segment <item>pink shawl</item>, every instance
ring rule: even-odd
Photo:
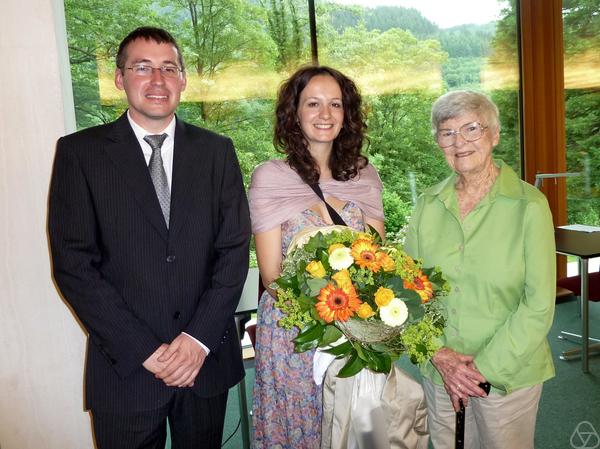
[[[261,233],[272,229],[322,200],[313,191],[284,160],[271,160],[260,165],[253,172],[249,189],[249,199],[253,233]],[[382,183],[376,170],[370,163],[353,179],[344,182],[331,179],[320,183],[320,187],[326,196],[332,196],[341,200],[354,202],[368,217],[383,221],[384,217],[381,194],[382,190]]]

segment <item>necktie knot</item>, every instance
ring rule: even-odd
[[[167,133],[162,133],[164,134],[146,135],[143,139],[149,144],[153,151],[159,150],[162,146],[164,142],[167,137]]]

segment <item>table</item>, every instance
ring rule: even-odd
[[[235,314],[236,327],[238,332],[238,338],[241,340],[245,331],[245,323],[249,320],[252,313],[256,311],[258,306],[259,282],[259,273],[258,268],[250,268],[245,283]],[[245,383],[245,377],[238,385],[238,391],[242,438],[243,449],[250,449],[250,437],[249,439],[250,430],[247,405],[247,397]]]
[[[588,299],[588,265],[589,259],[600,256],[600,232],[588,232],[558,227],[555,230],[556,252],[565,255],[570,255],[578,257],[579,263],[579,271],[581,278],[581,306],[582,328],[582,369],[584,373],[589,373],[589,342],[589,323],[588,310],[589,306]]]

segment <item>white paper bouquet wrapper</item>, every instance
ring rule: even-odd
[[[366,369],[362,370],[355,376],[348,378],[339,378],[335,375],[346,360],[334,360],[327,372],[323,386],[323,408],[321,449],[428,449],[428,434],[426,404],[421,385],[405,372],[394,364],[389,374],[375,373]]]

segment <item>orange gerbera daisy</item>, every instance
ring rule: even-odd
[[[357,264],[362,268],[366,268],[374,272],[378,271],[381,267],[381,264],[376,255],[379,246],[366,239],[357,239],[352,245],[351,250],[351,254]]]
[[[319,315],[325,322],[330,323],[335,320],[342,321],[347,321],[359,308],[362,303],[358,297],[354,288],[348,289],[347,292],[330,284],[321,289],[316,306],[317,311]]]
[[[425,303],[429,301],[433,296],[433,290],[432,285],[427,276],[422,273],[422,271],[419,271],[412,281],[404,280],[403,283],[404,288],[413,290],[417,292],[421,298],[422,302]]]
[[[390,272],[395,271],[396,267],[396,264],[394,260],[386,253],[382,251],[380,251],[376,253],[376,258],[385,272]]]

